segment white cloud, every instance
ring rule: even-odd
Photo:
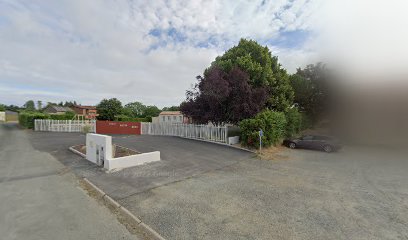
[[[85,104],[95,104],[103,98],[117,97],[125,103],[129,101],[141,101],[147,104],[155,104],[161,107],[178,104],[184,99],[184,93],[216,56],[237,43],[241,37],[253,38],[264,44],[278,36],[280,31],[311,30],[309,17],[316,6],[316,1],[295,0],[291,1],[282,0],[272,1],[247,1],[186,0],[182,1],[80,1],[43,1],[39,2],[3,0],[0,5],[0,102],[22,104],[29,99],[48,101],[76,100]],[[309,49],[272,46],[286,67],[292,70],[296,67],[307,62],[314,53]],[[155,29],[160,32],[174,30],[175,35],[163,34],[159,37],[148,34]],[[179,36],[184,41],[176,41]]]

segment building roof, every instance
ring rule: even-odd
[[[5,114],[10,115],[18,115],[18,112],[10,111],[11,110],[7,110],[6,109]]]
[[[163,111],[158,115],[181,115],[183,114],[179,111]]]
[[[72,109],[68,107],[66,107],[55,105],[51,105],[47,107],[53,108],[55,111],[59,112],[63,112],[72,111]]]
[[[72,107],[83,109],[96,110],[96,107],[94,106],[89,106],[79,105],[75,105]]]

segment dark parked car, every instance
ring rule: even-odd
[[[293,149],[296,148],[314,149],[318,150],[322,150],[326,152],[331,152],[340,150],[342,147],[339,141],[336,139],[332,137],[325,136],[311,135],[306,135],[299,138],[288,139],[284,140],[283,144],[288,147]]]

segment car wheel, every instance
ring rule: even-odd
[[[324,151],[328,153],[332,152],[333,150],[333,148],[329,145],[325,145],[323,148]]]
[[[292,142],[293,143],[289,143],[289,147],[292,149],[295,149],[296,148],[296,144]]]

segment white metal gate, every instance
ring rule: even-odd
[[[158,135],[177,136],[187,138],[197,139],[211,141],[216,142],[227,143],[227,131],[228,131],[226,126],[199,125],[193,124],[167,123],[150,123],[142,122],[141,125],[141,134],[148,135]]]
[[[96,121],[94,120],[59,120],[39,119],[35,119],[34,124],[34,130],[37,131],[63,132],[83,132],[85,127],[89,127],[89,132],[95,132],[95,127]]]

